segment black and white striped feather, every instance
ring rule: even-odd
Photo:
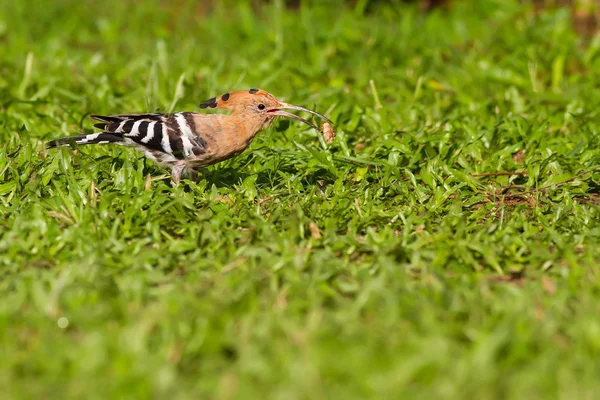
[[[150,158],[162,164],[172,164],[185,159],[203,154],[206,148],[206,141],[196,133],[193,113],[187,112],[168,114],[123,114],[106,116],[96,115],[90,117],[102,122],[93,125],[104,131],[101,132],[58,139],[47,143],[47,148],[51,148],[68,145],[74,143],[79,145],[112,143],[126,145],[131,145],[143,151]]]

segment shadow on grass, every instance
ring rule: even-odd
[[[300,171],[293,167],[282,168],[277,171],[267,170],[253,174],[239,171],[240,170],[230,167],[211,169],[202,169],[199,174],[199,179],[206,179],[208,188],[214,185],[218,188],[225,188],[232,189],[235,185],[239,185],[248,177],[252,175],[257,175],[256,184],[262,186],[278,187],[283,185],[292,178],[299,175]],[[325,169],[319,169],[303,174],[302,179],[302,184],[306,186],[317,186],[321,187],[335,182],[335,178]]]
[[[210,169],[202,168],[199,173],[199,178],[202,178],[206,180],[208,184],[207,187],[211,187],[213,184],[218,188],[232,188],[236,184],[238,184],[248,177],[250,174],[243,172],[231,167],[225,167],[223,168]]]

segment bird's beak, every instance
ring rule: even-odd
[[[319,127],[308,121],[294,114],[281,110],[284,109],[292,109],[306,112],[314,115],[332,124],[333,124],[329,119],[322,115],[316,112],[302,107],[289,104],[285,103],[280,103],[279,107],[268,110],[268,112],[274,115],[283,116],[295,119],[300,121],[310,126],[316,130],[320,131]]]

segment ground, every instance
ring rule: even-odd
[[[0,7],[0,388],[3,398],[73,398],[358,399],[373,398],[438,399],[595,398],[600,388],[600,211],[600,118],[600,37],[579,37],[572,27],[569,9],[537,10],[515,1],[458,2],[425,14],[416,3],[355,1],[352,6],[314,1],[287,10],[278,0],[262,6],[219,1],[215,7],[184,1],[55,1],[38,8],[23,0],[15,0]],[[44,151],[44,141],[93,130],[88,114],[199,110],[196,105],[217,94],[256,86],[285,100],[329,115],[339,135],[329,147],[316,132],[295,121],[282,120],[258,136],[249,149],[237,158],[203,170],[199,180],[171,187],[167,172],[131,149],[105,145]]]

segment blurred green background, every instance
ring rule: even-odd
[[[76,398],[355,399],[374,398],[446,399],[595,398],[600,388],[600,296],[598,272],[600,253],[599,42],[595,29],[596,8],[511,0],[451,1],[432,8],[423,2],[385,1],[208,2],[178,1],[57,1],[40,3],[0,0],[0,395],[4,398]],[[338,136],[331,146],[301,124],[283,119],[261,134],[241,156],[203,170],[199,182],[170,187],[167,173],[132,150],[111,145],[45,151],[43,141],[93,130],[87,115],[159,111],[192,111],[208,97],[253,87],[263,88],[284,100],[325,113],[334,121]]]

